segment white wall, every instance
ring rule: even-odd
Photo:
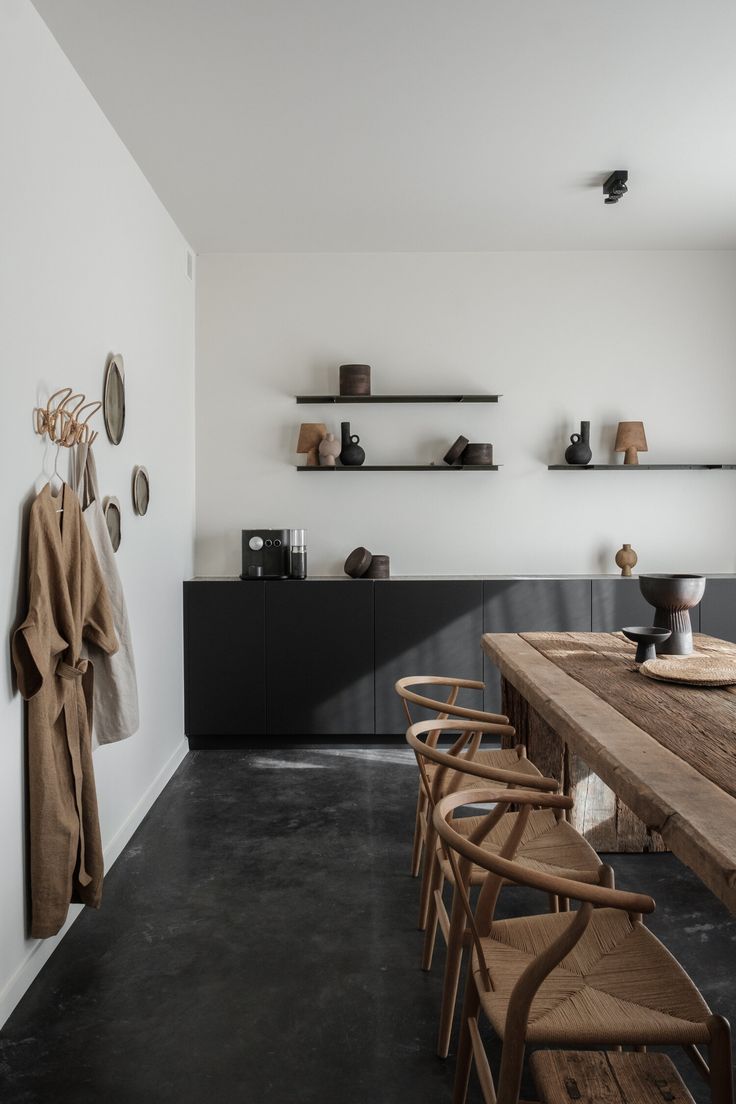
[[[347,551],[359,544],[392,556],[392,571],[398,575],[616,572],[612,556],[625,540],[638,550],[641,570],[729,572],[736,570],[736,472],[554,473],[545,465],[561,461],[570,434],[589,418],[595,460],[609,463],[618,420],[643,419],[653,462],[736,462],[736,253],[579,253],[208,255],[199,259],[197,323],[197,573],[237,574],[240,561],[239,530],[251,526],[307,526],[312,574],[339,574]],[[350,419],[372,462],[437,462],[456,435],[494,442],[500,473],[374,473],[306,477],[294,471],[297,428],[301,421],[324,421],[338,433],[340,419]],[[336,392],[338,364],[365,361],[373,366],[373,392],[491,391],[504,394],[499,406],[297,407],[294,394]]]
[[[38,399],[66,383],[100,398],[106,355],[122,351],[126,363],[128,424],[120,447],[110,446],[103,431],[95,447],[103,493],[116,494],[122,503],[124,531],[118,562],[126,589],[138,664],[142,724],[140,732],[127,742],[99,749],[94,758],[107,864],[117,855],[183,754],[181,631],[181,579],[191,573],[194,497],[193,438],[194,285],[185,274],[187,244],[28,0],[4,0],[0,13],[0,117],[2,245],[0,252],[0,356],[2,387],[2,492],[0,496],[1,616],[7,638],[16,619],[21,511],[41,470],[45,446],[32,431],[31,412]],[[13,686],[7,651],[0,696],[0,1023],[58,940],[26,940],[22,706]],[[153,486],[149,516],[134,517],[130,499],[131,470],[136,462],[147,465]]]

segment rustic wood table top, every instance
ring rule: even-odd
[[[736,914],[736,689],[695,688],[650,680],[636,672],[633,664],[634,646],[618,634],[594,633],[531,633],[523,634],[485,634],[481,641],[485,652],[506,678],[572,750],[651,828],[660,833],[668,847],[697,874],[732,911]],[[701,635],[695,636],[695,650],[736,656],[735,646]]]

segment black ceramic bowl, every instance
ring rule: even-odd
[[[693,650],[692,632],[689,611],[701,601],[707,580],[702,576],[690,574],[639,575],[639,584],[642,595],[649,604],[655,607],[654,626],[662,628],[670,628],[671,635],[667,642],[657,646],[657,651],[666,654],[691,654]]]
[[[621,630],[626,638],[637,644],[637,650],[635,658],[635,663],[642,663],[649,659],[656,659],[656,645],[664,643],[671,636],[671,630],[650,626],[636,626],[632,627],[626,627]]]

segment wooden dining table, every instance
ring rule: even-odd
[[[599,852],[671,850],[736,914],[736,687],[706,688],[656,681],[643,675],[634,664],[635,647],[619,633],[538,632],[534,633],[485,633],[481,647],[501,673],[503,709],[532,759],[544,773],[557,778],[576,802],[570,819]],[[697,634],[694,639],[696,652],[736,658],[736,645]]]

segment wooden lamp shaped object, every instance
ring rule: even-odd
[[[639,464],[638,451],[648,451],[648,446],[642,421],[627,421],[618,423],[616,439],[614,448],[614,452],[624,452],[624,465],[635,465]]]
[[[296,450],[298,454],[307,454],[306,466],[319,466],[319,459],[318,452],[320,444],[327,433],[326,425],[319,423],[302,423],[300,427],[299,436]]]

